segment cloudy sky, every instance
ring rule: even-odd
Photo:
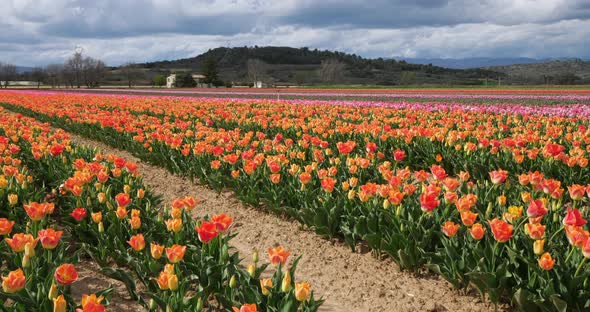
[[[172,59],[194,56],[218,46],[274,45],[337,50],[358,54],[367,57],[419,57],[452,58],[475,57],[575,57],[590,58],[590,0],[297,0],[48,0],[0,0],[0,60],[27,66],[61,62],[78,47],[82,47],[86,54],[103,59],[110,65],[132,62]]]

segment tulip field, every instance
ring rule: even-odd
[[[214,309],[225,311],[318,311],[323,300],[314,298],[309,282],[296,280],[296,264],[284,266],[289,253],[280,246],[243,263],[231,247],[233,217],[223,214],[192,220],[190,211],[199,207],[198,198],[186,197],[165,204],[145,187],[135,164],[112,155],[102,155],[69,141],[70,132],[129,151],[140,159],[218,190],[230,189],[245,203],[296,220],[324,237],[344,241],[353,251],[360,243],[369,247],[375,256],[391,259],[404,271],[428,270],[439,275],[459,290],[474,288],[491,303],[506,303],[525,311],[573,311],[590,310],[590,234],[588,227],[590,192],[590,108],[587,95],[530,95],[481,97],[475,102],[464,96],[460,102],[442,100],[425,93],[419,101],[402,100],[389,102],[309,99],[276,100],[239,98],[239,93],[223,98],[0,91],[0,166],[0,231],[6,243],[0,245],[2,288],[0,300],[16,312],[33,306],[39,311],[64,310],[99,311],[108,305],[111,290],[72,299],[67,286],[78,278],[74,265],[81,257],[90,257],[101,266],[101,273],[125,283],[130,295],[148,310],[187,311]],[[266,278],[262,273],[270,261],[274,272]]]
[[[0,108],[0,231],[4,241],[0,246],[2,285],[0,300],[3,311],[106,311],[113,289],[108,288],[74,299],[69,290],[79,278],[76,265],[82,257],[89,257],[100,266],[100,273],[124,283],[131,298],[137,301],[148,311],[198,311],[211,309],[245,311],[316,311],[322,301],[314,299],[309,282],[296,280],[295,272],[298,260],[288,268],[284,266],[290,253],[280,247],[268,249],[268,258],[256,254],[247,268],[241,265],[239,255],[230,248],[230,241],[235,234],[229,231],[235,219],[225,214],[214,215],[203,220],[194,220],[189,212],[199,206],[198,199],[185,197],[166,204],[164,211],[154,208],[161,203],[144,185],[136,164],[114,155],[103,155],[88,148],[72,144],[68,134],[62,130],[52,130],[49,125]],[[273,267],[269,276],[260,277],[270,263]]]

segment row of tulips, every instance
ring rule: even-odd
[[[7,201],[0,213],[0,232],[5,238],[0,247],[0,258],[2,262],[2,289],[0,299],[5,311],[64,311],[78,309],[82,311],[105,311],[113,289],[106,289],[83,297],[80,304],[70,296],[70,286],[78,280],[76,265],[82,257],[89,256],[101,266],[100,273],[125,283],[131,297],[151,311],[198,311],[215,307],[221,310],[264,311],[316,311],[323,301],[314,299],[309,283],[294,280],[298,259],[287,266],[289,253],[280,248],[269,250],[269,261],[275,268],[265,273],[267,265],[259,262],[257,254],[248,269],[241,266],[239,255],[230,249],[232,217],[222,214],[196,221],[190,217],[190,211],[199,205],[191,196],[175,200],[163,212],[156,208],[160,200],[144,187],[136,164],[112,155],[96,154],[93,150],[71,144],[68,134],[60,130],[52,132],[49,126],[32,119],[0,110],[0,151],[1,156],[0,195]]]
[[[470,112],[461,109],[439,112],[340,107],[291,106],[287,104],[245,101],[240,103],[211,100],[194,101],[174,99],[17,94],[8,93],[2,100],[11,104],[6,106],[76,132],[129,150],[138,156],[179,173],[197,177],[215,187],[232,186],[244,201],[256,204],[262,201],[270,209],[289,214],[323,235],[343,237],[352,247],[362,240],[378,253],[386,253],[403,268],[414,269],[424,266],[440,274],[458,288],[473,285],[495,302],[507,298],[524,310],[582,310],[590,307],[590,293],[585,289],[590,275],[585,259],[590,253],[589,233],[585,228],[588,198],[587,147],[590,137],[586,118]],[[164,111],[164,104],[174,105]]]

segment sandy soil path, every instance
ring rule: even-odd
[[[189,180],[172,174],[162,168],[150,165],[138,159],[128,152],[112,148],[101,143],[73,135],[73,140],[79,144],[94,147],[106,153],[112,153],[138,163],[144,182],[156,193],[163,195],[164,202],[169,203],[172,199],[189,195],[204,201],[195,209],[196,217],[218,213],[227,213],[234,216],[236,221],[235,230],[239,233],[231,243],[245,259],[243,264],[248,264],[252,250],[260,249],[261,260],[267,258],[264,252],[268,247],[281,245],[291,251],[293,255],[303,255],[297,271],[297,280],[308,280],[317,294],[327,299],[321,311],[493,311],[493,305],[483,301],[473,292],[467,295],[462,295],[438,276],[428,275],[419,277],[399,270],[395,264],[387,260],[379,260],[369,254],[352,253],[348,247],[338,242],[332,242],[323,239],[294,221],[289,220],[243,205],[229,192],[218,193],[206,187],[193,184]]]

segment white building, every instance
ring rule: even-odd
[[[205,75],[199,74],[192,74],[192,78],[195,80],[197,88],[203,88],[210,87],[206,84],[202,83],[203,79],[207,78],[206,77]],[[177,74],[171,74],[171,75],[167,77],[166,86],[167,88],[171,88],[175,87],[176,78]]]

